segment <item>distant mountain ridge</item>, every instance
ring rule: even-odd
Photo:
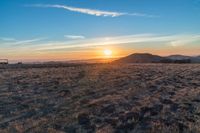
[[[179,60],[188,59],[192,58],[190,56],[180,55],[171,55],[166,57],[173,60]]]
[[[147,53],[134,53],[136,54],[132,54],[130,55],[117,60],[114,62],[123,63],[147,63],[158,62],[163,59],[164,59],[164,58],[160,56],[154,55]]]
[[[149,53],[135,53],[127,56],[114,61],[114,63],[200,63],[200,56],[194,56],[196,57],[191,56],[179,55],[172,55],[163,57],[163,56],[154,55]]]

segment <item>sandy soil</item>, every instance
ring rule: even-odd
[[[86,132],[109,133],[115,132],[120,133],[133,132],[193,132],[195,133],[200,132],[200,64],[194,64],[181,65],[173,64],[136,64],[128,65],[100,64],[98,65],[51,68],[24,68],[0,69],[0,132],[48,132],[52,133],[56,132],[60,133],[65,132],[69,133],[78,132],[82,133]]]

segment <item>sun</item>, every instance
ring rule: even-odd
[[[105,56],[111,56],[112,55],[112,51],[110,49],[106,49],[103,51]]]

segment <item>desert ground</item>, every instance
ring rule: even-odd
[[[160,132],[167,133],[172,132],[176,133],[189,132],[196,133],[200,132],[200,64],[126,64],[97,64],[95,65],[87,65],[63,67],[21,68],[4,68],[0,69],[0,133],[21,133],[43,133],[47,132],[52,133],[104,133],[127,133]]]

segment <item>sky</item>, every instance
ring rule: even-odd
[[[96,58],[102,58],[105,56],[102,51],[106,49],[112,50],[112,57],[120,57],[135,53],[150,53],[164,56],[172,54],[196,55],[200,55],[200,0],[116,0],[34,0],[0,0],[0,58],[4,58],[17,61],[32,61],[61,60],[87,59]]]

